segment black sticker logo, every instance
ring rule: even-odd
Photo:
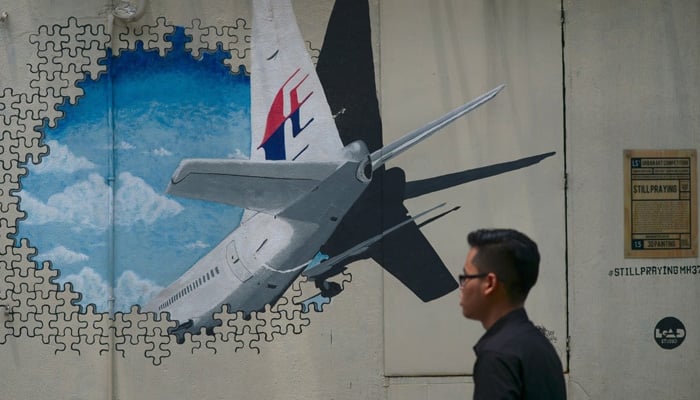
[[[666,317],[659,321],[655,327],[654,338],[659,346],[665,349],[673,349],[679,346],[684,341],[686,334],[685,328],[682,322],[676,318],[672,317]]]

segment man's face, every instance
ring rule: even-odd
[[[464,279],[460,287],[460,303],[462,310],[463,316],[470,319],[480,320],[480,316],[484,306],[484,299],[482,291],[482,283],[483,279],[478,277]],[[475,248],[471,248],[467,256],[464,267],[464,274],[468,276],[473,276],[481,273],[473,263],[473,260],[478,250]]]

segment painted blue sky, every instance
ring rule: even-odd
[[[142,304],[182,274],[238,225],[243,211],[230,206],[169,196],[165,192],[170,177],[182,158],[248,158],[250,146],[250,80],[244,73],[233,74],[222,60],[231,56],[221,50],[194,60],[184,48],[186,38],[181,27],[171,37],[173,49],[163,58],[156,51],[144,51],[140,43],[135,51],[124,51],[108,60],[108,71],[96,81],[87,80],[79,84],[86,93],[76,104],[62,107],[65,114],[54,129],[44,128],[44,141],[51,150],[39,165],[28,164],[29,175],[22,180],[21,205],[28,218],[20,222],[18,238],[27,238],[39,251],[35,261],[52,260],[54,268],[61,271],[60,282],[70,281],[83,296],[82,304],[95,303],[99,310],[107,311],[108,287],[115,288],[116,310],[127,311],[132,304]],[[114,255],[114,266],[110,266],[111,250]],[[113,117],[113,130],[110,124],[110,113]],[[113,197],[114,213],[110,212]]]

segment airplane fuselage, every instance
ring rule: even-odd
[[[366,174],[366,166],[369,161],[367,148],[359,141],[345,147],[346,160],[339,162],[337,168],[311,191],[276,215],[259,212],[246,219],[212,250],[145,306],[145,311],[169,312],[171,318],[180,322],[193,321],[189,331],[198,332],[200,328],[214,326],[213,312],[218,312],[223,304],[228,304],[230,312],[241,311],[246,313],[262,310],[268,304],[272,304],[280,297],[333,233],[343,217],[363,192],[371,180]]]

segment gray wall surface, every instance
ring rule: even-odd
[[[698,330],[697,305],[700,293],[697,274],[675,274],[655,276],[609,276],[615,268],[658,266],[691,266],[699,264],[697,258],[671,259],[624,259],[623,149],[698,149],[700,142],[699,122],[700,100],[697,89],[700,82],[699,3],[692,1],[670,2],[657,1],[581,2],[564,2],[566,12],[565,35],[567,158],[568,183],[569,319],[571,332],[570,389],[573,398],[657,398],[693,399],[698,394],[697,368],[700,341],[694,333]],[[656,323],[669,316],[679,319],[686,326],[687,336],[679,348],[663,350],[654,340]]]
[[[390,163],[390,167],[402,167],[409,182],[553,152],[533,165],[405,201],[412,215],[442,202],[459,209],[420,229],[452,274],[459,274],[467,252],[466,233],[478,227],[509,226],[528,232],[540,245],[543,257],[541,276],[526,305],[531,318],[550,337],[564,364],[570,399],[696,399],[700,344],[698,313],[700,266],[700,258],[630,259],[624,258],[624,150],[700,149],[700,4],[696,1],[529,1],[371,0],[370,7],[377,88],[386,143],[504,82],[505,90],[488,103]],[[289,301],[247,320],[228,314],[225,327],[214,336],[193,335],[180,344],[164,333],[167,322],[141,319],[138,313],[125,313],[112,320],[104,313],[78,313],[74,295],[51,282],[57,272],[40,262],[50,250],[20,239],[31,197],[22,188],[23,179],[37,173],[37,162],[48,148],[36,127],[60,121],[61,92],[73,105],[82,94],[74,83],[86,77],[80,68],[97,71],[108,43],[115,52],[133,48],[138,38],[157,49],[168,26],[211,27],[212,37],[225,38],[239,18],[250,19],[250,1],[146,1],[146,12],[139,20],[124,24],[109,17],[115,2],[73,1],[69,2],[0,0],[0,11],[8,14],[0,24],[0,162],[3,168],[0,191],[0,307],[0,394],[1,399],[163,399],[176,397],[212,399],[460,399],[472,397],[473,345],[484,332],[479,323],[462,319],[457,292],[424,304],[370,260],[354,262],[339,280],[345,289],[319,312],[301,313],[291,302],[315,290],[312,283],[297,280],[290,289]],[[293,4],[302,34],[313,52],[321,48],[334,0],[294,0]],[[686,335],[680,347],[665,350],[656,343],[657,323],[668,316],[684,323]],[[106,46],[79,57],[69,51],[70,39],[84,34]],[[667,274],[615,274],[651,266],[678,266]],[[52,50],[69,56],[51,61],[41,57]],[[70,25],[93,26],[93,31],[69,30]],[[248,57],[234,62],[249,66]],[[244,50],[244,43],[228,45]],[[279,315],[290,316],[281,325]]]

